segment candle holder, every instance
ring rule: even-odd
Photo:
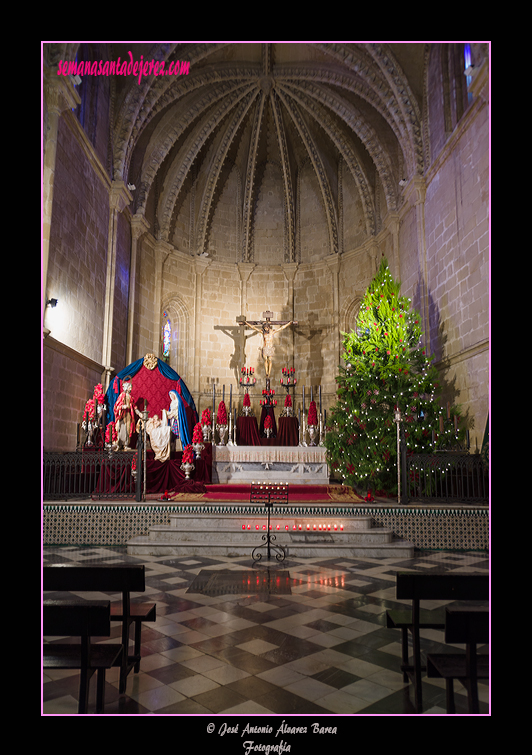
[[[291,388],[295,388],[297,384],[297,379],[295,376],[295,369],[290,367],[283,367],[282,370],[282,376],[280,380],[280,385],[284,387],[288,394]]]
[[[254,368],[250,368],[242,367],[239,382],[240,387],[246,388],[246,393],[250,387],[254,387],[256,383],[256,379],[254,375]]]
[[[277,406],[277,400],[272,397],[275,396],[275,390],[268,388],[262,391],[263,398],[259,401],[261,406],[273,406],[271,407]]]
[[[250,504],[263,504],[267,510],[267,517],[266,534],[262,536],[263,544],[256,546],[252,552],[252,558],[255,563],[262,559],[261,549],[266,548],[266,557],[269,561],[274,550],[276,561],[281,562],[285,560],[287,553],[285,547],[280,544],[275,544],[276,536],[271,533],[271,511],[274,504],[286,504],[288,501],[288,484],[268,484],[252,483],[251,489]]]

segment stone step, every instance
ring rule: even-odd
[[[266,546],[260,539],[246,543],[234,543],[220,540],[207,543],[204,539],[193,541],[184,541],[177,543],[166,543],[153,540],[148,536],[140,536],[128,541],[127,549],[128,555],[147,556],[174,556],[179,557],[205,555],[230,557],[251,558],[252,551],[259,545],[263,560],[266,560]],[[314,558],[333,558],[337,557],[354,558],[412,558],[414,554],[414,546],[410,541],[394,540],[388,543],[370,544],[347,542],[343,543],[331,542],[283,542],[287,557]],[[275,551],[272,546],[271,560],[275,560]]]
[[[148,537],[152,541],[161,543],[202,542],[209,544],[223,540],[231,544],[239,543],[252,544],[268,532],[264,529],[236,530],[223,528],[217,529],[202,527],[182,530],[171,526],[157,525],[150,528]],[[382,528],[375,529],[345,532],[315,531],[291,531],[271,529],[270,533],[276,537],[277,542],[284,544],[307,542],[322,542],[337,543],[350,542],[354,544],[390,543],[393,538],[393,531]]]

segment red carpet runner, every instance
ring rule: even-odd
[[[288,492],[288,503],[309,502],[332,502],[348,504],[365,500],[350,487],[339,485],[289,485]],[[237,484],[219,485],[205,485],[205,492],[190,493],[182,492],[168,496],[168,500],[177,502],[194,501],[207,503],[226,502],[250,502],[251,485]]]

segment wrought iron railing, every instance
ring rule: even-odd
[[[423,454],[406,455],[406,464],[403,457],[403,469],[402,480],[403,496],[407,501],[439,502],[487,503],[489,499],[489,478],[488,469],[480,455],[452,451]]]
[[[135,499],[138,495],[137,480],[139,476],[136,471],[137,452],[109,452],[102,449],[86,450],[71,452],[44,452],[43,457],[43,470],[42,487],[44,500],[95,499]]]

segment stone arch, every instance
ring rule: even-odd
[[[193,360],[191,355],[190,316],[187,308],[179,295],[173,294],[164,301],[159,314],[159,330],[161,341],[160,351],[162,354],[162,331],[165,318],[162,313],[166,312],[171,324],[171,345],[168,363],[186,382],[192,379]]]
[[[345,303],[340,314],[340,329],[341,333],[348,332],[355,329],[359,311],[363,299],[363,295],[359,293],[356,293],[348,299]]]

